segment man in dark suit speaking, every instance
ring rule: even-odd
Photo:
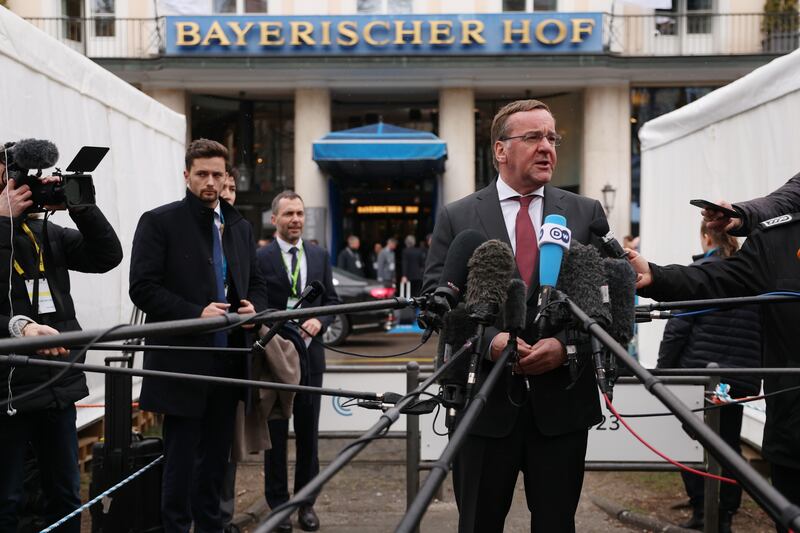
[[[232,206],[219,199],[226,177],[227,148],[215,141],[200,139],[192,142],[186,151],[184,176],[187,188],[185,198],[144,213],[135,232],[131,258],[129,295],[134,304],[147,314],[147,322],[219,316],[227,312],[250,314],[267,306],[265,284],[258,269],[251,226]],[[163,434],[165,459],[162,488],[162,518],[165,532],[189,532],[193,522],[195,532],[221,532],[220,490],[232,443],[236,406],[245,389],[197,382],[144,377],[140,398],[140,408],[164,414]],[[173,352],[145,352],[144,369],[239,378],[247,378],[249,364],[244,356],[226,353],[177,351]],[[245,347],[252,344],[240,329],[199,335],[179,335],[147,339],[147,343],[181,346]]]
[[[592,370],[582,367],[574,384],[570,376],[563,338],[540,338],[533,323],[536,308],[538,283],[538,234],[544,218],[550,214],[563,214],[574,239],[586,244],[590,239],[589,223],[605,216],[599,202],[549,186],[557,159],[556,148],[560,143],[554,118],[545,104],[535,100],[522,100],[505,105],[494,118],[491,130],[494,160],[500,177],[485,188],[444,207],[438,216],[426,265],[423,293],[437,288],[449,245],[459,232],[472,229],[509,244],[514,251],[518,274],[528,286],[528,325],[518,341],[520,372],[528,376],[532,390],[520,407],[510,401],[509,383],[519,385],[519,378],[501,379],[453,464],[454,487],[459,510],[459,532],[501,532],[511,503],[518,472],[523,471],[528,509],[532,512],[531,529],[537,532],[575,532],[574,516],[580,496],[589,427],[602,419]],[[508,334],[487,327],[489,349],[481,372],[485,375],[508,341]]]
[[[273,200],[271,221],[276,228],[275,241],[258,250],[258,262],[267,282],[270,306],[279,309],[292,308],[308,282],[316,280],[324,284],[325,292],[312,301],[302,303],[301,307],[332,305],[341,303],[333,286],[331,266],[325,250],[302,239],[305,219],[303,199],[292,190],[280,192]],[[297,394],[293,406],[293,423],[296,439],[295,493],[319,473],[317,440],[320,410],[320,395]],[[289,500],[287,461],[288,420],[273,420],[268,423],[272,448],[265,453],[265,498],[272,509]],[[304,320],[301,331],[307,345],[308,363],[300,383],[321,388],[325,367],[324,346],[311,340],[318,338],[334,317],[326,316]],[[312,504],[299,507],[298,520],[303,531],[316,531],[319,527],[319,521]],[[278,531],[292,531],[291,522],[287,521],[279,526]]]

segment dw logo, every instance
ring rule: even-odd
[[[342,404],[349,400],[348,399],[336,396],[332,397],[332,402],[333,408],[336,412],[338,414],[342,416],[352,416],[351,408]]]
[[[568,245],[570,242],[570,235],[567,231],[566,233],[561,227],[555,226],[550,228],[550,235],[553,240],[560,240]]]

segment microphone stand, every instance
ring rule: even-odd
[[[462,446],[469,432],[476,422],[488,399],[488,395],[497,384],[507,364],[517,352],[516,343],[509,343],[495,362],[494,366],[476,394],[473,400],[466,409],[460,422],[451,435],[448,443],[437,461],[432,464],[430,473],[414,499],[408,507],[405,515],[395,531],[397,533],[411,533],[416,531],[423,516],[441,484],[447,476],[454,458]]]
[[[640,364],[593,319],[565,295],[564,300],[570,311],[579,321],[583,329],[596,338],[628,367],[650,393],[657,397],[682,423],[687,433],[700,442],[717,460],[722,466],[735,473],[735,477],[759,505],[778,523],[795,531],[800,531],[800,508],[792,503],[771,485],[737,453],[733,450],[714,432],[699,419],[657,378]]]
[[[303,302],[307,300],[313,300],[323,293],[324,289],[319,281],[314,281],[303,290],[298,299],[292,307],[293,310],[298,309]],[[289,319],[283,319],[275,322],[263,337],[259,338],[254,344],[252,348],[254,350],[259,349],[265,351],[267,345],[270,341],[286,323]]]
[[[653,302],[649,304],[636,306],[636,312],[641,313],[656,310],[689,309],[693,308],[714,307],[732,307],[742,305],[772,303],[790,303],[800,300],[800,295],[764,295],[696,300],[664,302]]]
[[[477,339],[473,344],[470,359],[464,397],[466,402],[464,407],[468,406],[472,398],[472,391],[477,379],[486,346],[484,335],[486,326],[491,325],[494,321],[499,311],[498,306],[494,304],[482,302],[473,307],[470,317],[476,319],[477,323],[476,335]]]
[[[474,335],[465,345],[452,356],[450,360],[436,370],[413,391],[407,394],[391,408],[384,412],[375,424],[360,437],[342,449],[334,459],[287,502],[272,511],[265,521],[256,529],[253,533],[267,533],[272,531],[293,513],[294,509],[303,503],[314,494],[318,493],[325,484],[371,442],[381,436],[399,417],[403,409],[415,402],[418,395],[423,392],[467,352],[467,343],[477,341]]]

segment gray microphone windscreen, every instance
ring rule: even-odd
[[[607,258],[603,260],[604,268],[608,282],[612,322],[608,333],[624,346],[628,344],[633,336],[635,319],[635,292],[636,274],[627,260]]]
[[[58,160],[59,155],[58,150],[52,142],[46,140],[24,139],[17,142],[13,147],[13,160],[17,167],[23,169],[43,169],[53,167]]]
[[[515,278],[510,281],[507,291],[507,296],[502,314],[504,331],[519,331],[525,328],[526,323],[527,301],[527,286],[521,279]]]
[[[604,303],[603,288],[607,283],[603,261],[597,249],[590,245],[584,245],[574,239],[562,265],[557,287],[587,314],[593,318],[604,328],[608,327],[611,322],[611,313],[608,305]]]
[[[482,306],[497,306],[498,313],[501,305],[505,300],[509,283],[514,272],[515,264],[513,253],[509,245],[499,240],[493,239],[481,244],[472,255],[468,263],[467,286],[465,300],[468,308]]]

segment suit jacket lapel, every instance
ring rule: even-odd
[[[303,243],[303,251],[306,258],[307,272],[306,271],[307,276],[304,282],[306,287],[311,280],[322,280],[322,272],[320,268],[318,268],[319,264],[316,258],[315,250],[311,247]],[[310,301],[306,304],[311,307]],[[306,303],[305,303],[300,307],[305,307]],[[313,259],[311,258],[313,253]]]
[[[495,180],[490,183],[491,184],[478,192],[476,196],[478,200],[477,207],[477,211],[480,222],[488,239],[495,239],[503,241],[510,246],[511,245],[505,225],[503,214],[501,209]]]
[[[270,262],[280,281],[282,287],[284,287],[287,292],[287,296],[288,298],[289,284],[287,271],[282,258],[280,247],[276,239],[269,245],[268,252],[268,257]]]

